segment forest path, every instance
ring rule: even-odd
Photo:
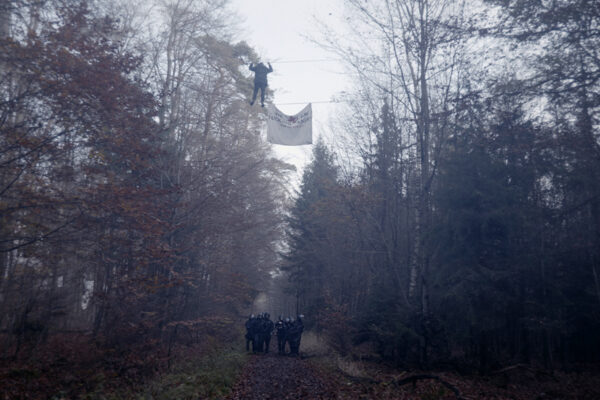
[[[228,400],[234,400],[305,399],[337,399],[335,385],[319,374],[307,360],[303,360],[297,357],[283,356],[271,353],[263,355],[253,355],[250,361],[245,366],[240,378]]]
[[[418,373],[395,371],[391,375],[379,368],[372,379],[352,379],[318,367],[309,360],[295,357],[272,354],[253,355],[246,364],[232,392],[225,400],[293,400],[297,399],[316,400],[421,400],[425,399],[448,400],[464,399],[475,400],[530,400],[537,399],[560,400],[600,400],[600,374],[596,371],[573,373],[537,374],[535,369],[527,367],[525,369],[509,367],[502,376],[462,376],[451,373],[438,372],[433,374],[437,379],[422,379],[433,376],[422,371]],[[448,389],[441,381],[460,391],[460,395],[453,390]],[[405,381],[417,384],[402,384]]]

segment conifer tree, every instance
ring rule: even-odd
[[[326,287],[325,283],[329,240],[327,233],[328,215],[327,209],[331,206],[337,183],[337,169],[334,164],[333,155],[321,139],[315,145],[313,151],[313,159],[307,166],[303,174],[300,191],[290,212],[289,220],[288,241],[289,251],[285,268],[289,272],[290,286],[296,299],[299,312],[301,306],[304,312],[316,315],[319,308],[324,306],[323,292]]]

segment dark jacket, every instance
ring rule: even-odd
[[[255,72],[254,83],[257,85],[261,85],[268,86],[267,78],[267,74],[273,72],[273,69],[270,63],[268,63],[269,67],[268,68],[262,63],[255,65],[252,62],[249,67],[250,70]]]

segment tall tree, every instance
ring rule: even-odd
[[[332,201],[337,185],[337,169],[333,161],[333,155],[323,142],[319,141],[314,147],[312,162],[305,168],[299,194],[290,213],[289,222],[288,240],[289,252],[285,269],[289,271],[289,276],[296,301],[297,312],[301,311],[315,315],[324,304],[324,292],[326,281],[327,258],[331,243],[323,212],[332,205]]]
[[[547,99],[550,105],[549,112],[554,117],[552,122],[560,127],[559,134],[564,140],[565,157],[573,167],[563,178],[580,188],[565,198],[573,212],[572,218],[579,220],[586,228],[585,251],[590,271],[590,278],[595,281],[600,307],[600,252],[600,175],[600,143],[598,133],[599,126],[600,100],[597,94],[600,89],[600,34],[597,27],[600,22],[600,7],[594,2],[579,0],[533,3],[515,0],[490,2],[499,6],[505,22],[497,28],[498,33],[507,36],[518,44],[536,49],[536,55],[530,58],[533,78],[521,84],[531,95]],[[555,179],[554,184],[562,185]]]
[[[443,0],[380,1],[367,3],[360,1],[348,0],[353,18],[352,35],[357,40],[345,47],[336,43],[337,38],[329,41],[329,48],[337,52],[348,61],[363,86],[370,93],[374,93],[376,99],[389,98],[388,106],[399,127],[395,134],[404,136],[401,142],[410,149],[402,155],[417,162],[412,163],[410,172],[406,171],[406,185],[405,194],[411,198],[410,204],[414,211],[408,214],[413,220],[411,228],[409,267],[410,273],[408,281],[403,282],[408,298],[424,320],[429,317],[429,278],[431,266],[431,244],[429,240],[432,223],[432,190],[436,177],[438,159],[446,144],[452,115],[456,112],[455,101],[461,93],[458,77],[464,66],[464,39],[463,32],[466,16],[463,2],[451,2]],[[394,268],[401,270],[400,258],[396,258]],[[362,104],[358,107],[362,113],[365,108]]]

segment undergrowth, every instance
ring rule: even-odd
[[[237,348],[230,346],[214,350],[199,358],[179,363],[173,366],[169,372],[163,373],[141,387],[131,388],[110,393],[105,392],[101,386],[93,393],[88,394],[84,399],[89,400],[154,400],[221,399],[229,393],[248,357],[241,347]]]

